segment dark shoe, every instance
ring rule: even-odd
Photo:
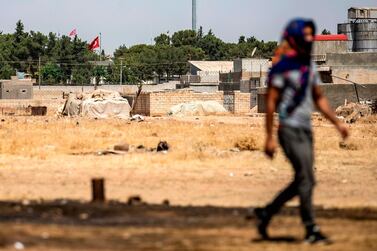
[[[269,237],[267,232],[267,228],[270,219],[265,209],[263,208],[256,208],[254,209],[254,213],[256,220],[256,224],[258,232],[262,239],[269,239]]]
[[[316,226],[314,226],[307,228],[307,233],[305,237],[305,242],[309,244],[331,244],[331,242],[326,236],[321,233],[319,227],[315,225]]]

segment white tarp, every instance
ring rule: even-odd
[[[202,116],[211,115],[222,114],[227,113],[227,111],[222,105],[215,101],[194,101],[192,102],[179,104],[170,108],[170,110],[168,114],[172,116]]]
[[[81,106],[82,100],[78,98],[76,94],[70,94],[63,108],[62,113],[63,115],[68,116],[77,116],[80,114],[81,110]]]
[[[87,99],[82,102],[82,115],[92,118],[98,118],[102,119],[105,118],[114,117],[124,119],[130,119],[130,112],[131,108],[127,100],[122,98],[112,99],[98,99],[90,98],[92,99]]]
[[[109,91],[105,90],[97,90],[93,92],[88,94],[70,94],[68,99],[65,104],[64,108],[62,112],[63,115],[72,116],[78,115],[85,116],[91,118],[100,118],[98,119],[113,117],[124,119],[130,119],[130,114],[131,108],[129,104],[127,99],[122,98],[118,92]]]

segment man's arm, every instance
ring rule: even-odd
[[[274,140],[273,133],[273,121],[274,113],[276,110],[276,105],[278,101],[280,93],[278,89],[275,87],[269,87],[268,89],[267,98],[267,102],[266,100],[267,105],[266,126],[266,131],[267,135],[265,147],[265,153],[271,158],[273,158],[275,152],[277,147],[276,141]]]
[[[313,99],[319,111],[328,119],[334,124],[336,128],[344,139],[348,138],[349,133],[347,128],[335,115],[329,104],[327,99],[323,94],[321,88],[317,85],[316,84],[313,88]]]

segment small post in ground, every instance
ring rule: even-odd
[[[105,194],[104,179],[102,178],[94,178],[96,179],[92,179],[92,202],[98,202],[102,203],[105,202]]]

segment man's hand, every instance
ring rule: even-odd
[[[335,124],[335,126],[336,128],[341,135],[343,139],[343,140],[347,139],[349,135],[349,131],[347,127],[346,128],[345,124],[339,121]]]
[[[276,151],[277,145],[277,144],[273,137],[269,137],[266,139],[265,150],[265,154],[271,159],[273,159]]]
[[[334,124],[336,128],[342,136],[343,140],[347,138],[349,134],[347,127],[341,122],[337,119],[335,114],[332,109],[331,109],[327,99],[323,94],[322,91],[318,85],[315,85],[313,89],[313,98],[315,103],[317,107],[327,119],[328,119]]]

